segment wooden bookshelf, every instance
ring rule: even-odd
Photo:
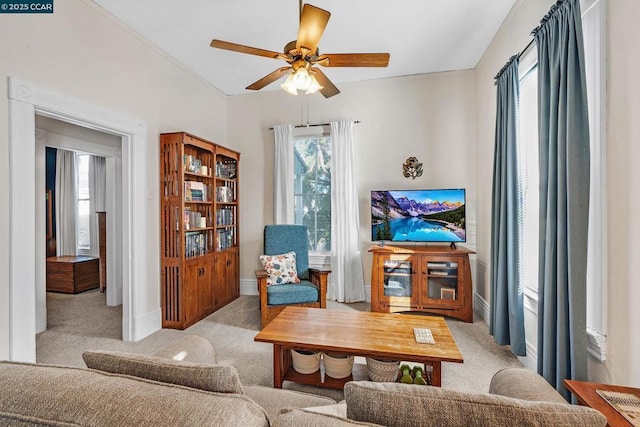
[[[163,320],[163,327],[184,329],[237,298],[239,294],[238,177],[240,154],[234,151],[185,132],[160,134],[161,239],[161,260],[162,266],[161,289]],[[219,192],[224,193],[224,197],[218,197]]]

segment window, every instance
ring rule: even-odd
[[[589,342],[589,353],[601,362],[606,362],[606,315],[607,293],[606,285],[607,271],[606,252],[607,248],[606,219],[607,198],[606,183],[606,115],[606,16],[607,0],[581,0],[581,4],[585,55],[586,84],[589,107],[589,124],[591,151],[589,225],[589,241],[587,267],[587,334]]]
[[[331,246],[331,139],[327,135],[317,137],[303,137],[295,139],[294,152],[294,174],[295,224],[307,225],[309,233],[310,251],[319,252],[330,252]]]
[[[538,144],[538,95],[538,83],[537,53],[535,47],[524,56],[519,66],[520,86],[520,93],[518,117],[518,143],[517,152],[520,175],[518,180],[519,200],[520,205],[519,228],[521,238],[519,250],[520,254],[518,270],[518,278],[520,286],[526,297],[532,298],[527,303],[533,304],[537,299],[538,277],[539,191]]]
[[[76,165],[77,177],[76,181],[77,207],[76,236],[76,246],[78,254],[86,255],[90,253],[91,246],[90,239],[90,201],[89,178],[89,160],[90,156],[86,154],[76,154]]]

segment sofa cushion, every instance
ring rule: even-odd
[[[276,389],[269,387],[258,385],[243,385],[244,395],[250,398],[263,408],[265,409],[270,420],[274,420],[282,408],[293,407],[300,408],[320,406],[335,405],[336,401],[327,397],[292,390]]]
[[[552,425],[557,426],[606,426],[606,418],[597,411],[590,408],[552,402],[535,402],[493,395],[466,393],[443,389],[438,387],[411,385],[396,383],[377,383],[363,381],[346,383],[344,391],[347,404],[347,415],[351,419],[389,426],[499,426],[511,425],[526,426]]]
[[[154,353],[153,356],[180,361],[200,363],[216,364],[215,352],[212,344],[205,338],[195,335],[186,335],[181,337],[169,345]]]
[[[248,397],[237,394],[216,393],[93,370],[76,368],[0,361],[0,425],[18,425],[25,426],[77,424],[83,426],[117,426],[156,427],[189,425],[244,426],[269,426],[266,412]],[[27,421],[15,422],[18,417],[35,419],[32,423]],[[48,420],[43,424],[38,424],[38,420]]]
[[[327,415],[331,415],[343,418],[347,418],[347,411],[346,402],[347,401],[343,400],[337,403],[330,405],[311,407],[305,407],[304,409],[308,411]]]
[[[504,368],[493,375],[490,385],[489,393],[520,399],[535,401],[543,401],[563,403],[568,403],[543,377],[536,373],[527,369],[514,367],[512,368]]]
[[[225,393],[235,393],[242,394],[242,386],[236,368],[231,366],[224,366],[209,364],[201,364],[171,360],[157,357],[119,352],[103,351],[85,351],[82,356],[88,368],[113,373],[127,375],[209,391]]]
[[[327,414],[323,414],[306,409],[301,409],[287,408],[280,411],[274,422],[272,423],[272,427],[340,427],[363,426],[368,426],[372,427],[379,425],[352,420],[345,418]]]
[[[315,302],[319,301],[319,293],[318,288],[308,281],[303,280],[298,284],[289,284],[269,286],[267,289],[267,305],[285,305],[302,303]]]

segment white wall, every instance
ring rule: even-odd
[[[640,335],[635,328],[640,324],[640,312],[637,308],[640,297],[640,287],[637,283],[634,264],[640,255],[640,249],[636,244],[640,239],[640,195],[635,190],[640,182],[640,175],[636,163],[640,153],[637,142],[640,138],[640,85],[635,77],[640,66],[640,48],[635,41],[637,20],[640,15],[640,2],[633,0],[608,1],[608,106],[607,156],[608,228],[609,244],[607,248],[609,279],[605,285],[608,290],[607,315],[608,332],[607,341],[607,362],[603,365],[591,359],[589,365],[590,380],[635,386],[640,386]],[[530,32],[553,4],[554,0],[519,0],[483,56],[476,69],[477,95],[477,155],[478,230],[491,230],[491,187],[495,121],[495,90],[493,77],[510,56],[522,50],[531,40]],[[489,300],[489,281],[490,233],[478,233],[478,270],[477,289],[483,298]]]
[[[147,123],[148,152],[149,166],[146,172],[146,180],[151,198],[146,201],[149,214],[146,233],[149,239],[147,247],[139,249],[148,251],[146,269],[147,283],[133,284],[140,287],[142,298],[135,302],[142,313],[158,310],[160,304],[159,281],[159,267],[158,160],[158,134],[167,131],[185,130],[220,143],[226,144],[227,100],[217,90],[181,67],[117,22],[100,8],[88,0],[66,0],[56,3],[55,13],[50,15],[26,15],[0,14],[0,59],[0,99],[7,99],[7,77],[11,76],[46,89],[78,99],[96,106],[139,118]],[[1,185],[0,193],[0,359],[9,357],[9,185]],[[0,102],[0,182],[8,182],[8,102]]]
[[[478,219],[478,229],[485,232],[478,233],[477,244],[477,256],[478,272],[476,284],[478,294],[486,301],[490,302],[490,281],[489,274],[491,233],[491,200],[495,135],[496,92],[494,82],[494,77],[512,55],[519,53],[531,40],[530,31],[537,26],[541,17],[545,15],[554,1],[550,0],[518,0],[484,54],[475,70],[476,74],[477,96],[477,138],[478,148],[477,153]]]
[[[607,153],[608,233],[608,306],[607,314],[608,336],[608,360],[606,364],[613,383],[640,387],[640,333],[637,328],[640,323],[640,285],[637,268],[640,255],[640,194],[638,190],[640,183],[640,169],[637,164],[640,157],[640,84],[637,79],[640,66],[640,46],[637,42],[637,27],[640,16],[640,3],[636,0],[610,0],[608,15],[608,78]]]
[[[475,104],[474,75],[472,71],[461,71],[337,85],[342,93],[326,100],[319,93],[308,97],[309,123],[326,123],[331,120],[346,119],[361,120],[356,126],[356,169],[360,206],[360,232],[364,263],[365,283],[370,284],[372,256],[367,252],[370,243],[370,191],[374,189],[388,189],[448,187],[463,187],[467,189],[467,218],[470,225],[475,224],[476,175]],[[273,222],[273,134],[268,128],[275,124],[306,122],[307,110],[304,97],[294,97],[279,90],[267,92],[229,97],[229,141],[242,152],[241,185],[241,279],[255,281],[254,272],[259,266],[258,257],[262,250],[262,234],[264,225]],[[424,175],[414,180],[403,178],[402,165],[409,156],[415,156],[423,163]]]

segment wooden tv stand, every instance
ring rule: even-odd
[[[371,310],[377,312],[419,311],[433,313],[457,318],[467,322],[473,322],[473,305],[471,273],[468,255],[476,252],[460,247],[454,249],[447,245],[417,246],[394,245],[386,246],[372,245],[369,249],[373,256],[371,287]]]

